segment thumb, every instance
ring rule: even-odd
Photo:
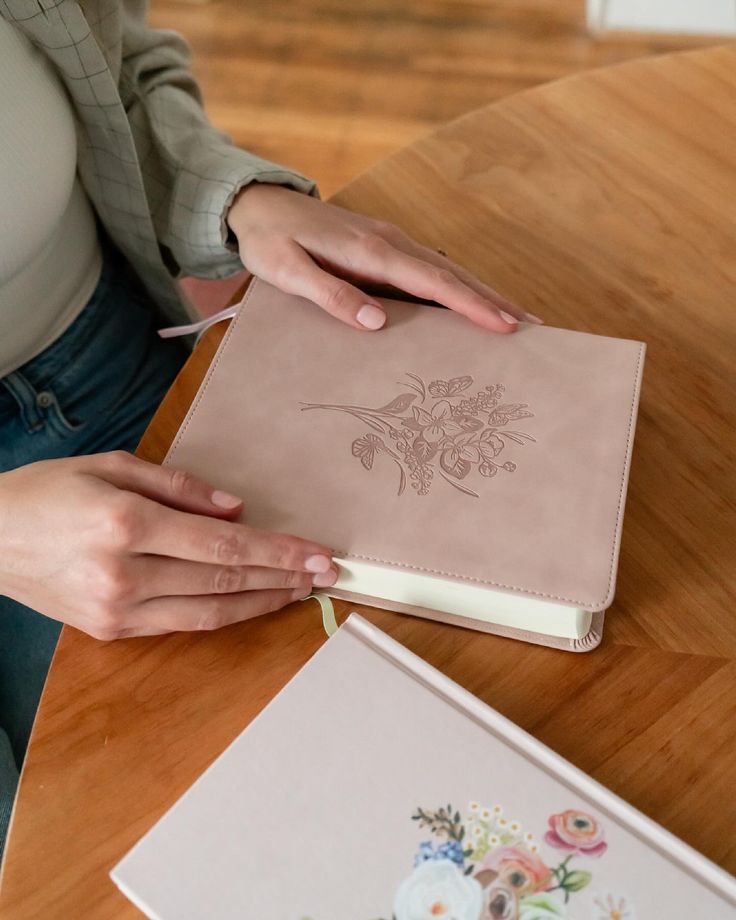
[[[244,505],[240,498],[218,489],[209,483],[186,471],[157,465],[120,451],[88,457],[91,468],[84,470],[107,481],[118,488],[135,493],[175,509],[214,517],[231,518],[241,513]]]

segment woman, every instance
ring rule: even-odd
[[[150,465],[130,455],[151,416],[187,355],[182,343],[157,338],[157,325],[188,320],[174,282],[179,275],[221,278],[244,267],[283,290],[300,295],[357,329],[378,331],[386,320],[379,302],[360,291],[359,280],[388,283],[421,297],[435,299],[494,333],[513,333],[519,319],[536,322],[448,259],[412,241],[397,228],[320,202],[313,181],[236,148],[206,121],[188,65],[188,48],[177,34],[146,28],[142,0],[39,1],[0,0],[0,83],[7,88],[0,112],[0,163],[4,177],[0,194],[0,651],[0,851],[36,705],[62,622],[102,639],[212,628],[271,611],[337,579],[329,548],[295,536],[259,532],[233,520],[243,508],[239,499],[185,474]]]

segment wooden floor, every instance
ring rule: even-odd
[[[576,72],[644,55],[694,46],[687,38],[591,37],[585,27],[584,0],[216,0],[192,4],[179,0],[152,0],[150,20],[154,26],[174,28],[185,34],[195,50],[194,69],[203,86],[210,118],[245,148],[317,178],[324,198],[380,159],[448,120],[506,95]]]

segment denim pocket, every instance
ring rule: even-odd
[[[0,382],[16,402],[22,423],[27,433],[31,435],[51,434],[62,438],[76,433],[84,427],[85,423],[71,417],[64,412],[54,391],[48,387],[38,391],[21,371],[15,371],[3,378]]]
[[[44,412],[46,422],[51,430],[62,436],[79,432],[86,426],[85,422],[68,417],[62,408],[54,391],[49,388],[36,393],[36,405]]]

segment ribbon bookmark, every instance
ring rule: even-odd
[[[326,635],[330,637],[337,631],[338,627],[335,616],[333,604],[329,596],[322,594],[311,594],[302,601],[316,600],[321,608],[322,616],[322,622]]]
[[[239,302],[238,304],[227,307],[215,314],[200,321],[186,325],[162,328],[158,330],[158,336],[164,339],[177,337],[196,333],[201,334],[212,325],[223,320],[233,318],[236,314],[240,306]]]

